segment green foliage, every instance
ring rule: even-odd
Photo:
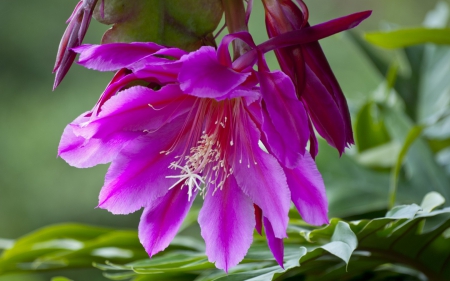
[[[387,32],[372,32],[365,35],[366,40],[375,45],[386,48],[402,48],[425,43],[444,44],[450,45],[450,28],[435,29],[429,28],[413,28],[411,29],[404,29]]]
[[[331,211],[339,216],[359,215],[380,209],[391,207],[395,204],[418,202],[427,192],[438,191],[450,202],[450,175],[449,171],[450,158],[446,156],[450,148],[450,81],[447,77],[450,73],[450,46],[439,46],[430,44],[423,46],[411,46],[395,51],[398,53],[394,62],[387,62],[376,49],[366,43],[353,33],[351,37],[356,46],[362,51],[380,74],[384,76],[385,81],[374,94],[368,97],[366,102],[361,106],[355,120],[355,135],[358,152],[352,156],[355,173],[347,172],[348,177],[354,176],[356,181],[362,184],[357,188],[342,188],[342,183],[327,183],[331,190]],[[445,28],[448,17],[448,5],[441,2],[434,11],[429,13],[424,23],[424,27],[417,30],[427,30],[427,28]],[[362,198],[370,194],[372,202],[367,209],[355,201],[358,206],[346,206],[347,210],[334,210],[334,205],[343,205],[346,198]],[[401,29],[384,33],[376,33],[379,38],[390,40],[386,34],[402,34],[396,40],[406,42],[413,40],[423,40],[417,38],[415,33],[405,32]],[[389,184],[390,192],[380,187],[373,189],[373,185],[361,181],[362,177],[358,175],[357,169],[361,170],[361,166],[365,167],[365,173],[370,175],[370,182],[386,185],[386,175],[390,177]],[[334,192],[339,193],[340,189],[339,204],[334,204],[333,199]],[[327,171],[326,165],[322,163],[319,167]],[[340,185],[335,189],[333,185]],[[383,197],[387,200],[383,204]]]
[[[1,274],[16,272],[41,271],[86,267],[90,267],[92,263],[98,268],[105,271],[105,276],[112,280],[194,280],[198,281],[217,280],[288,280],[294,276],[300,280],[339,280],[355,278],[366,278],[363,280],[380,280],[376,278],[409,276],[416,277],[425,276],[430,280],[445,280],[444,276],[450,276],[450,208],[436,209],[444,203],[443,197],[437,193],[430,193],[425,197],[420,206],[415,204],[398,206],[394,208],[383,217],[371,220],[345,221],[338,219],[332,219],[329,225],[321,228],[312,228],[299,219],[292,219],[288,229],[289,239],[285,239],[284,269],[276,264],[266,244],[264,236],[255,235],[253,244],[244,260],[227,274],[209,263],[204,253],[203,243],[188,236],[180,236],[163,252],[149,260],[138,241],[136,231],[118,230],[71,224],[51,226],[32,233],[16,241],[12,248],[5,251],[0,259]],[[67,280],[59,277],[58,281]]]

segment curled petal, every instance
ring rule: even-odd
[[[308,153],[305,154],[297,168],[291,169],[286,168],[284,169],[291,194],[291,197],[294,204],[299,211],[303,219],[308,223],[314,225],[321,225],[329,223],[327,214],[328,212],[328,206],[325,188],[323,180],[318,170],[314,161]]]
[[[188,94],[199,97],[221,99],[245,81],[250,74],[251,73],[239,73],[224,65],[220,64],[217,59],[216,52],[213,47],[203,47],[196,51],[191,53],[182,58],[183,62],[178,78],[180,83],[180,88]]]
[[[150,257],[163,250],[168,246],[175,236],[189,210],[191,207],[197,192],[195,190],[192,198],[188,201],[188,193],[178,185],[172,189],[168,191],[166,195],[155,200],[145,208],[140,220],[139,229],[139,239]]]
[[[236,265],[243,259],[249,248],[253,239],[253,229],[255,225],[255,221],[253,211],[253,205],[251,201],[239,188],[233,176],[231,176],[226,180],[222,189],[215,192],[208,190],[203,206],[200,212],[198,220],[201,228],[201,234],[205,241],[206,245],[206,253],[210,262],[215,262],[216,267],[224,270],[228,272],[228,269]]]

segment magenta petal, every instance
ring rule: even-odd
[[[95,139],[87,140],[84,138],[74,134],[72,126],[68,125],[64,130],[58,149],[58,155],[71,165],[80,168],[85,168],[92,167],[99,164],[105,164],[112,161],[117,155],[123,147],[125,145],[130,141],[142,134],[135,132],[120,132],[112,135],[104,139]],[[77,124],[89,120],[89,117],[85,117],[85,113],[75,120],[72,124]]]
[[[292,200],[294,204],[299,211],[303,219],[308,223],[314,225],[321,225],[329,223],[327,214],[328,212],[328,205],[324,183],[319,171],[318,171],[315,163],[309,154],[306,152],[298,167],[294,169],[284,168],[291,194]]]
[[[71,49],[75,52],[80,54],[79,61],[78,63],[87,68],[102,71],[112,71],[127,67],[142,58],[151,55],[165,47],[151,42],[145,43],[135,42],[133,43],[115,43],[99,45],[84,45]]]
[[[283,263],[284,252],[284,248],[283,239],[278,238],[274,236],[274,234],[271,223],[268,219],[264,217],[263,221],[264,223],[265,232],[267,239],[267,241],[269,248],[274,256],[279,265],[284,268]]]
[[[326,139],[329,144],[337,148],[340,153],[342,154],[345,148],[345,142],[346,138],[345,125],[338,106],[333,98],[332,94],[328,92],[326,88],[311,70],[307,64],[306,69],[306,79],[305,90],[302,95],[302,98],[306,104],[313,123],[320,135]]]
[[[314,66],[316,69],[313,70],[319,78],[324,83],[328,83],[329,85],[327,88],[332,92],[336,102],[338,106],[345,125],[345,138],[346,146],[354,144],[353,133],[351,123],[350,115],[347,103],[344,95],[335,76],[334,75],[330,66],[325,56],[319,43],[315,42],[309,44],[305,46],[304,51],[308,53],[309,55],[305,57],[309,66]]]
[[[215,191],[210,189],[207,193],[203,206],[200,212],[198,220],[201,228],[201,234],[205,241],[206,245],[206,252],[209,261],[215,263],[216,268],[223,269],[227,272],[232,267],[237,265],[245,256],[253,240],[253,229],[255,226],[255,221],[253,211],[253,205],[251,201],[240,189],[237,185],[233,175],[226,180],[222,189]]]
[[[217,59],[216,52],[213,47],[203,47],[198,50],[182,57],[183,64],[180,71],[178,78],[180,82],[180,88],[188,94],[199,97],[212,98],[219,98],[227,94],[245,81],[250,74],[251,73],[239,73],[226,66],[220,64]]]
[[[156,133],[140,137],[126,145],[112,163],[105,177],[105,183],[99,195],[99,207],[106,209],[115,214],[127,214],[149,205],[153,200],[166,194],[168,190],[177,180],[166,176],[179,174],[179,172],[168,168],[169,164],[174,161],[175,157],[181,155],[181,150],[184,146],[177,146],[170,154],[162,153],[162,151],[169,151],[176,140],[184,141],[184,138],[179,139],[181,127],[184,123],[184,116],[175,121],[165,126]]]
[[[279,134],[277,137],[268,135],[268,142],[271,148],[282,164],[288,167],[295,167],[298,158],[298,154],[304,155],[306,145],[309,138],[308,118],[303,105],[296,97],[294,85],[287,75],[279,71],[271,72],[261,71],[257,73],[260,81],[261,91],[267,111],[271,121]],[[265,117],[265,122],[269,120]],[[281,142],[276,140],[281,138]],[[285,151],[281,152],[282,147]]]
[[[122,91],[108,100],[102,107],[99,116],[94,119],[80,124],[74,128],[75,134],[80,135],[86,138],[101,138],[109,136],[112,133],[119,131],[152,131],[171,121],[175,118],[187,112],[193,106],[194,98],[184,94],[177,85],[168,85],[157,91],[141,86],[135,86]]]
[[[264,214],[271,222],[276,237],[281,238],[286,237],[286,231],[289,218],[288,213],[290,205],[290,193],[283,170],[277,160],[272,156],[261,150],[258,145],[259,137],[254,124],[249,120],[243,124],[247,128],[246,137],[250,138],[243,147],[237,149],[238,155],[231,156],[232,161],[234,161],[233,168],[233,172],[239,186],[247,196],[251,198],[253,202],[261,208]]]
[[[295,147],[298,147],[291,142],[288,138],[284,137],[278,132],[276,127],[273,123],[266,108],[262,110],[264,118],[262,129],[265,135],[268,145],[270,149],[279,161],[288,167],[296,167],[298,164],[302,156]]]
[[[149,255],[151,257],[157,253],[164,250],[168,246],[175,236],[193,203],[196,193],[196,191],[193,196],[189,202],[188,197],[187,190],[177,186],[167,192],[167,194],[151,203],[151,206],[146,206],[142,215],[139,226],[139,237],[140,241]]]
[[[254,206],[254,210],[256,223],[255,228],[259,235],[262,235],[262,221],[263,217],[262,216],[262,212],[261,208],[259,208],[255,203]]]

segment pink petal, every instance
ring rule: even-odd
[[[155,133],[140,137],[128,144],[113,161],[105,177],[105,183],[99,195],[99,203],[98,207],[106,209],[115,214],[128,214],[148,205],[157,198],[166,194],[168,190],[176,181],[176,179],[165,177],[172,175],[179,175],[179,170],[168,169],[170,163],[174,161],[176,156],[180,156],[184,145],[176,145],[173,151],[168,155],[160,152],[170,150],[177,139],[183,144],[184,139],[181,130],[182,126],[185,122],[185,117],[183,116],[168,124]]]
[[[283,263],[284,252],[284,248],[283,239],[278,238],[274,236],[274,234],[272,226],[270,222],[267,218],[264,217],[263,221],[264,221],[265,234],[266,234],[268,245],[276,260],[280,266],[284,268]]]
[[[316,66],[318,69],[313,70],[322,82],[323,83],[329,83],[328,89],[332,92],[335,100],[338,106],[345,125],[345,140],[346,146],[354,144],[353,133],[351,123],[350,115],[347,103],[344,95],[335,76],[334,75],[330,66],[325,56],[319,43],[315,42],[307,45],[304,49],[304,53],[310,54],[305,57],[308,62],[308,66]]]
[[[253,240],[253,229],[255,226],[252,201],[239,189],[233,176],[229,176],[221,190],[217,190],[214,194],[214,190],[208,190],[203,206],[200,212],[198,220],[201,228],[201,234],[205,241],[206,245],[206,253],[210,262],[215,262],[216,268],[223,269],[227,272],[232,267],[237,265],[245,256]]]
[[[188,197],[187,190],[177,186],[167,192],[167,194],[157,199],[144,209],[139,226],[139,237],[140,241],[149,255],[151,257],[157,253],[164,250],[171,242],[177,233],[195,198],[196,192],[188,202]]]
[[[258,234],[262,235],[262,221],[263,217],[262,216],[262,212],[261,208],[259,208],[255,203],[254,205],[254,210],[256,223],[255,228],[258,233]]]
[[[146,43],[136,42],[131,43],[114,43],[99,45],[84,45],[71,49],[75,52],[80,54],[79,61],[78,63],[87,68],[102,71],[112,71],[124,68],[128,68],[129,65],[164,48],[164,47],[151,42]]]
[[[338,149],[338,151],[342,154],[345,148],[346,142],[346,127],[339,107],[334,98],[333,93],[328,90],[326,86],[312,70],[308,63],[305,68],[306,72],[306,80],[305,89],[301,97],[307,105],[310,116],[314,125],[321,136],[326,139],[329,144]],[[328,80],[323,82],[328,84]]]
[[[291,194],[292,200],[294,204],[299,211],[303,219],[308,223],[314,225],[319,225],[328,224],[329,222],[327,214],[328,212],[328,205],[324,183],[319,171],[318,171],[315,163],[309,154],[306,152],[298,167],[294,169],[284,168]]]
[[[233,167],[233,172],[239,186],[246,195],[250,197],[252,201],[262,209],[263,213],[270,221],[273,227],[276,238],[282,238],[286,237],[286,231],[289,218],[288,214],[290,203],[290,193],[283,170],[277,160],[272,156],[261,150],[258,145],[259,135],[253,122],[244,118],[242,126],[248,129],[240,135],[244,136],[236,144],[236,154],[230,156],[230,162],[234,160]]]
[[[230,68],[219,63],[217,59],[216,52],[213,47],[203,47],[198,50],[182,57],[183,64],[179,75],[180,87],[186,93],[197,97],[214,98],[219,99],[230,92],[244,82],[251,73],[240,73],[236,72]]]
[[[258,73],[264,103],[267,109],[269,120],[265,117],[265,122],[271,121],[276,130],[280,136],[267,135],[269,145],[282,164],[288,167],[295,167],[298,161],[298,154],[304,155],[306,146],[309,136],[308,119],[303,105],[296,97],[294,85],[288,76],[280,71],[268,72],[263,70]]]
[[[75,134],[80,135],[86,138],[104,138],[117,131],[152,131],[171,121],[175,118],[185,113],[191,108],[195,98],[189,96],[180,91],[178,85],[168,85],[157,91],[141,86],[135,86],[122,91],[108,100],[102,107],[99,116],[92,120],[74,126],[74,130]]]
[[[72,126],[68,125],[64,130],[58,149],[58,155],[71,165],[80,168],[85,168],[92,167],[99,164],[105,164],[112,161],[126,144],[142,134],[135,132],[121,132],[110,135],[108,138],[102,139],[95,139],[87,140],[84,138],[74,134]],[[83,114],[72,123],[80,123],[89,120],[89,117],[85,117],[86,114]]]

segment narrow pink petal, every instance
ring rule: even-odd
[[[84,138],[74,134],[72,126],[68,125],[64,130],[58,149],[58,155],[71,165],[80,168],[85,168],[92,167],[99,164],[105,164],[112,161],[126,144],[142,134],[135,132],[119,132],[109,136],[108,138],[102,139],[95,139],[87,140]],[[89,117],[85,117],[85,113],[74,121],[75,124],[89,120]]]
[[[298,167],[294,169],[284,168],[291,194],[292,200],[294,204],[299,211],[303,219],[308,223],[314,225],[321,225],[329,223],[327,214],[328,212],[328,205],[324,183],[319,171],[317,169],[315,162],[307,152],[305,154]]]
[[[74,132],[86,138],[102,138],[118,131],[152,131],[171,121],[177,117],[185,113],[191,108],[195,98],[186,95],[181,91],[177,85],[167,85],[157,91],[141,86],[135,86],[122,91],[108,100],[102,107],[99,116],[94,119],[80,124],[74,127]]]
[[[259,148],[258,143],[260,136],[253,122],[243,117],[242,126],[247,130],[241,133],[242,137],[239,140],[239,144],[236,140],[236,151],[234,155],[230,155],[230,162],[233,161],[233,172],[239,186],[246,195],[250,197],[252,201],[262,209],[263,213],[271,222],[276,237],[281,238],[286,237],[286,231],[289,218],[288,214],[290,203],[290,193],[283,170],[277,160],[272,156],[266,153]]]
[[[167,192],[167,194],[157,199],[144,209],[139,226],[139,238],[141,243],[144,247],[150,257],[167,248],[177,233],[184,219],[188,213],[196,196],[196,191],[193,195],[193,197],[188,200],[187,188],[182,189],[178,186],[177,186]]]
[[[258,234],[262,235],[262,212],[261,208],[259,208],[255,203],[254,206],[254,210],[256,223],[255,228],[258,233]]]
[[[222,189],[214,192],[213,188],[208,191],[198,219],[201,229],[201,234],[205,241],[206,245],[206,253],[210,262],[214,262],[217,268],[223,269],[227,272],[232,267],[237,265],[245,256],[253,240],[253,229],[255,226],[255,221],[253,211],[253,205],[251,201],[239,188],[233,176],[231,176],[226,180]]]
[[[267,218],[264,217],[263,221],[264,221],[265,234],[266,234],[268,246],[279,265],[283,268],[284,268],[283,263],[284,252],[284,248],[283,239],[282,239],[275,237],[272,226],[270,222]]]
[[[312,125],[311,121],[309,120],[310,137],[309,140],[309,152],[313,159],[317,156],[319,147],[318,141],[313,128]]]
[[[180,88],[188,94],[199,97],[212,98],[219,98],[227,94],[244,82],[251,73],[239,73],[228,67],[219,63],[214,48],[210,47],[203,47],[198,50],[182,57],[183,64],[181,68],[179,76]]]
[[[184,140],[181,130],[185,117],[181,116],[176,120],[168,124],[155,133],[140,137],[131,142],[121,150],[120,154],[113,161],[105,177],[105,183],[99,195],[99,207],[106,209],[115,214],[127,214],[149,205],[153,200],[166,194],[168,190],[176,181],[176,179],[165,177],[172,175],[179,175],[181,171],[168,168],[170,163],[174,161],[176,156],[180,156],[184,145],[176,145],[173,151],[167,155],[162,151],[168,151],[178,139],[182,144]]]
[[[320,135],[327,140],[329,144],[337,148],[340,153],[344,152],[346,138],[345,125],[339,108],[332,95],[321,82],[315,74],[311,70],[307,64],[306,67],[306,80],[305,89],[302,95],[302,100],[304,100],[313,123]]]
[[[268,135],[268,142],[275,154],[279,157],[279,161],[284,165],[290,167],[295,167],[298,154],[304,155],[306,145],[309,138],[308,118],[303,105],[296,97],[294,85],[288,76],[280,71],[268,72],[263,70],[258,73],[261,89],[262,97],[272,124],[276,126],[276,130],[285,145],[284,146],[289,148],[286,152],[280,151],[281,145]]]
[[[136,42],[131,43],[114,43],[99,45],[84,45],[71,49],[75,52],[80,54],[79,61],[78,63],[87,68],[102,71],[112,71],[127,67],[135,62],[164,48],[164,47],[151,42],[146,43]]]
[[[304,52],[308,54],[305,58],[310,66],[316,66],[317,69],[313,71],[317,74],[322,83],[329,83],[328,89],[332,92],[340,110],[345,126],[346,146],[354,144],[353,133],[351,123],[350,115],[347,103],[345,97],[333,72],[327,60],[319,43],[318,42],[314,42],[309,44],[304,48]]]

